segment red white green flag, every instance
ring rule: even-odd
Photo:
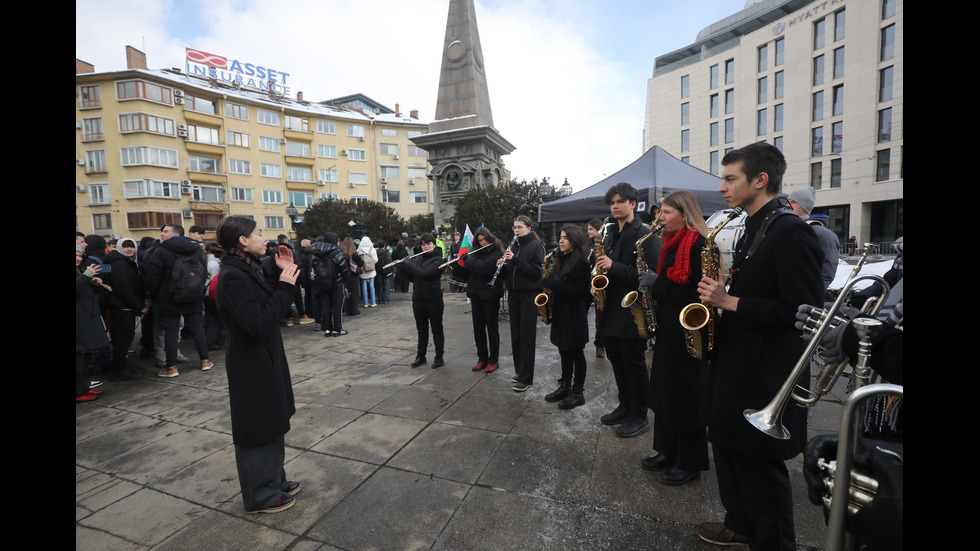
[[[461,243],[460,256],[468,252],[472,245],[474,238],[474,236],[467,223],[465,230]],[[459,266],[463,266],[463,262],[464,261],[460,260],[456,262]]]

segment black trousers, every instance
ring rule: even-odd
[[[526,384],[533,384],[535,356],[536,330],[538,310],[534,303],[535,293],[524,293],[508,291],[508,305],[510,318],[512,349],[516,373],[519,383]]]
[[[124,375],[128,370],[128,363],[127,356],[129,347],[135,336],[135,324],[137,312],[132,310],[112,310],[110,313],[110,327],[113,352],[112,363],[112,370],[115,375]]]
[[[584,388],[587,367],[584,350],[570,351],[564,351],[560,350],[561,368],[562,372],[561,381],[572,381],[573,385],[573,390],[580,393]]]
[[[474,337],[479,361],[494,364],[499,362],[499,346],[500,342],[499,331],[499,322],[500,298],[489,300],[479,300],[475,299],[471,302]]]
[[[283,495],[283,489],[286,485],[286,475],[284,469],[284,436],[280,437],[272,442],[258,446],[243,446],[235,445],[235,455],[243,501],[246,511],[255,511],[275,506],[277,502]]]
[[[713,449],[721,501],[726,510],[724,525],[734,531],[749,537],[752,551],[783,551],[796,549],[791,483],[785,462],[780,460],[764,460],[739,454],[715,443]]]
[[[185,326],[195,342],[200,360],[208,359],[209,355],[205,333],[202,321],[201,311],[196,311],[191,313],[179,314],[159,314],[159,321],[160,327],[163,331],[167,366],[177,366],[179,328],[180,316],[184,317]]]
[[[605,346],[608,358],[613,368],[614,377],[618,388],[618,396],[620,404],[628,409],[630,416],[636,418],[647,417],[647,396],[649,380],[645,357],[645,340],[641,339],[612,337],[608,335],[604,335]]]
[[[338,332],[343,329],[342,322],[342,316],[344,300],[344,289],[342,285],[337,285],[331,290],[318,290],[317,295],[319,306],[319,315],[318,320],[321,325],[321,329],[325,331],[334,331]]]
[[[418,333],[418,357],[425,357],[429,338],[429,328],[431,327],[435,349],[435,355],[440,358],[443,356],[445,339],[443,327],[444,300],[440,295],[437,299],[422,300],[413,298],[413,311]]]
[[[680,432],[669,429],[663,422],[661,416],[654,414],[654,430],[653,449],[673,459],[673,467],[689,470],[705,471],[709,469],[709,463],[706,428],[702,427],[694,431],[686,432]]]

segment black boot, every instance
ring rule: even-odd
[[[569,395],[571,387],[570,381],[566,380],[559,380],[559,387],[553,392],[545,396],[545,400],[548,402],[559,402]]]
[[[575,388],[571,390],[570,394],[559,403],[559,408],[563,410],[568,410],[585,404],[583,389],[579,388]]]

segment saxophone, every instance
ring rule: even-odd
[[[680,323],[685,331],[685,340],[687,352],[693,357],[699,360],[709,359],[714,351],[714,328],[717,315],[715,308],[701,302],[688,304],[681,312],[679,316]],[[702,275],[709,277],[717,277],[720,264],[720,254],[715,239],[720,230],[732,220],[738,217],[744,211],[744,206],[740,206],[732,210],[728,217],[716,226],[706,238],[704,247],[702,251]]]
[[[630,308],[634,316],[640,336],[645,339],[651,338],[657,332],[657,323],[652,294],[649,287],[640,286],[637,291],[630,291],[622,300],[620,305],[624,308]],[[649,271],[649,267],[645,259],[643,245],[647,239],[660,233],[664,228],[666,224],[660,224],[654,228],[646,235],[640,238],[636,243],[636,252],[637,256],[636,265],[638,272]]]
[[[600,311],[604,310],[605,289],[609,283],[608,277],[605,274],[607,269],[601,268],[597,264],[593,271],[593,277],[590,285],[595,289],[595,296],[596,308]],[[608,217],[604,219],[602,228],[598,235],[594,239],[594,256],[597,260],[599,256],[605,256],[603,244],[606,236],[608,227],[613,224]]]
[[[550,289],[546,288],[542,292],[535,296],[534,303],[538,308],[540,317],[546,325],[551,323],[553,316],[553,307],[554,303],[551,299],[551,293]],[[542,279],[549,278],[549,261],[553,254],[559,250],[557,247],[547,254],[544,258],[542,266]]]

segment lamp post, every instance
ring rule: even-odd
[[[292,201],[286,208],[286,213],[291,221],[292,232],[298,236],[297,226],[302,222],[297,220],[298,216],[298,210]]]
[[[538,188],[537,193],[542,202],[547,202],[555,191],[554,187],[549,184],[549,177],[544,177],[541,182]],[[548,248],[553,248],[558,246],[557,242],[557,238],[555,234],[555,225],[553,222],[553,230],[548,243]]]

